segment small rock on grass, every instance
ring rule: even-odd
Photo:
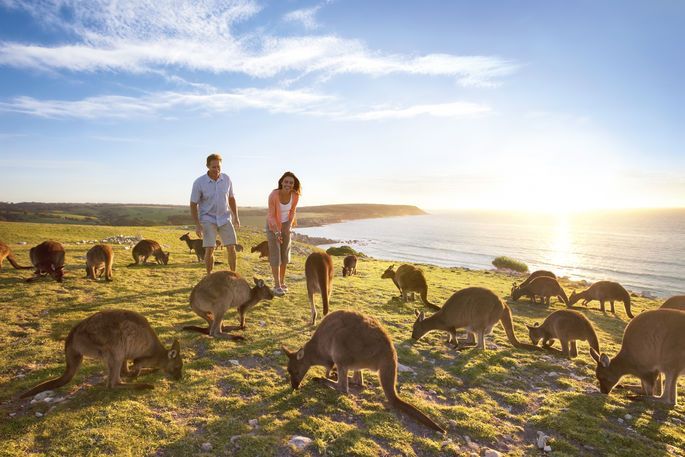
[[[631,420],[633,418],[631,414],[625,414],[624,419],[627,420]]]
[[[491,449],[486,449],[484,455],[484,457],[501,457],[502,454],[498,451]]]
[[[288,444],[296,449],[297,451],[301,451],[308,447],[312,443],[312,439],[307,437],[301,436],[294,436],[289,440]]]
[[[400,372],[404,372],[415,373],[415,370],[412,368],[408,366],[398,363],[397,366],[398,371]]]
[[[238,360],[232,359],[228,361],[230,362],[228,363],[230,363],[235,366],[239,366],[240,364]]]
[[[548,452],[548,453],[552,451],[552,450],[551,446],[547,445],[543,448],[544,452]]]
[[[253,428],[257,428],[259,427],[257,419],[252,419],[248,421],[249,425]]]
[[[212,444],[208,442],[206,442],[202,444],[201,447],[204,452],[208,452],[212,450],[213,448]]]

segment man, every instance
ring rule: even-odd
[[[229,266],[232,271],[236,271],[236,248],[237,240],[235,229],[240,227],[240,223],[232,183],[228,175],[221,173],[221,165],[222,159],[219,154],[211,154],[206,158],[207,173],[196,179],[193,184],[190,202],[191,213],[196,225],[196,234],[203,239],[203,245],[205,252],[204,258],[207,274],[211,273],[214,263],[213,253],[216,245],[217,232],[220,235],[222,242],[226,246]]]

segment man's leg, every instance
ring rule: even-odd
[[[209,274],[212,272],[214,264],[214,255],[213,257],[214,248],[210,247],[205,247],[205,256],[204,258],[207,274]]]
[[[237,259],[235,245],[227,245],[226,248],[229,266],[231,271],[236,271],[236,257]]]

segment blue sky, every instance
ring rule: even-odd
[[[304,184],[303,204],[362,202],[415,204],[425,208],[473,208],[563,211],[605,208],[685,206],[685,27],[685,3],[679,0],[634,2],[617,1],[379,2],[357,1],[144,1],[0,0],[0,201],[187,203],[193,179],[205,171],[204,158],[213,151],[224,155],[224,170],[234,179],[239,206],[265,206],[267,194],[283,171],[294,170]]]

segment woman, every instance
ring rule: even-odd
[[[291,172],[287,170],[278,181],[278,188],[271,192],[268,199],[268,210],[266,231],[269,249],[269,259],[274,280],[274,295],[282,296],[287,292],[288,288],[284,281],[287,264],[290,262],[290,252],[291,242],[290,237],[291,229],[295,224],[296,209],[301,191],[300,180]]]

